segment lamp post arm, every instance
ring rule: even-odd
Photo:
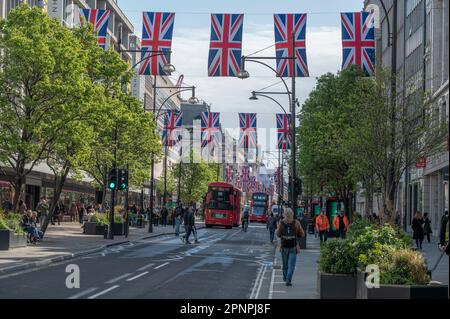
[[[284,107],[275,99],[267,95],[261,93],[255,92],[254,91],[255,95],[264,97],[271,100],[277,104],[283,111],[285,114],[286,116],[287,114],[287,113]]]
[[[389,47],[392,46],[392,41],[393,33],[391,29],[389,15],[385,5],[384,0],[379,0],[381,4],[383,10],[385,14],[386,19],[388,28],[388,45]]]
[[[155,119],[156,119],[160,116],[160,112],[165,103],[172,97],[181,92],[187,91],[189,90],[193,90],[192,86],[191,88],[185,88],[173,93],[167,97],[164,101],[160,106],[156,114]]]

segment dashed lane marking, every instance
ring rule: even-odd
[[[155,265],[153,264],[155,263],[151,263],[149,264],[137,269],[137,271],[143,271]]]
[[[119,285],[115,285],[111,287],[96,294],[89,297],[87,298],[90,299],[94,299],[111,291],[119,287]]]
[[[164,263],[154,268],[154,269],[158,269],[163,267],[169,264],[169,262],[165,262],[167,263]]]
[[[116,282],[127,277],[131,276],[133,274],[131,273],[127,273],[112,279],[104,283],[107,284],[111,284]]]
[[[135,276],[128,279],[126,280],[128,281],[132,281],[145,275],[149,273],[147,270],[146,272],[144,272],[140,274]]]
[[[67,298],[68,299],[76,299],[88,294],[94,291],[99,288],[91,288],[89,289],[88,289],[72,296]]]

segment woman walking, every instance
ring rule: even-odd
[[[422,244],[424,237],[424,230],[422,225],[424,224],[424,220],[423,220],[421,212],[417,211],[413,219],[412,224],[413,234],[413,238],[416,242],[416,248],[418,249],[422,249]]]
[[[424,213],[424,217],[423,222],[424,220],[424,225],[423,230],[424,228],[424,234],[427,238],[428,243],[430,243],[430,237],[432,233],[431,225],[431,221],[428,217],[428,213]]]

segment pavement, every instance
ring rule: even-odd
[[[425,258],[427,262],[428,269],[431,270],[434,268],[441,254],[438,248],[438,242],[439,242],[437,237],[432,237],[430,243],[425,240],[422,245],[422,249],[421,252]],[[432,280],[440,282],[447,285],[449,284],[449,258],[445,253],[436,268],[432,273]]]
[[[60,261],[96,252],[106,248],[107,247],[143,239],[148,237],[159,236],[166,234],[174,234],[174,228],[170,225],[153,227],[153,233],[148,233],[148,227],[142,228],[136,228],[130,227],[129,236],[114,236],[114,240],[106,239],[99,235],[88,235],[84,234],[80,224],[77,222],[64,222],[59,225],[50,225],[43,240],[35,245],[30,244],[26,247],[11,249],[7,251],[0,251],[0,275],[6,273],[13,271],[31,268],[57,261]],[[202,227],[203,223],[199,223],[196,227]]]

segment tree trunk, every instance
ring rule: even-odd
[[[18,206],[19,201],[22,196],[22,190],[24,183],[24,165],[18,164],[19,165],[16,170],[16,175],[14,178],[13,186],[14,190],[13,203],[13,210],[14,212],[18,212],[19,207]],[[23,200],[25,201],[25,197]]]
[[[63,169],[62,175],[60,176],[59,177],[56,173],[55,175],[54,182],[55,182],[54,189],[54,197],[52,202],[49,208],[49,210],[47,218],[46,217],[43,226],[42,224],[41,230],[45,236],[45,234],[46,230],[50,221],[52,220],[56,206],[59,201],[61,193],[69,172],[70,170],[70,166],[67,162]]]

